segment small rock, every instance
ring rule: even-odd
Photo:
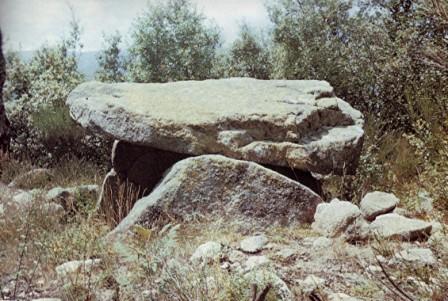
[[[210,241],[203,244],[198,247],[190,258],[191,261],[197,263],[206,263],[219,259],[222,250],[222,246],[219,242]]]
[[[439,232],[443,232],[444,228],[444,227],[441,222],[435,221],[431,221],[432,229],[431,233],[432,235]]]
[[[312,225],[312,229],[327,237],[333,238],[343,233],[347,228],[351,224],[359,217],[361,216],[361,212],[357,206],[349,202],[345,201],[341,201],[338,199],[334,199],[329,203],[322,203],[318,205],[314,217],[314,222]]]
[[[435,265],[437,262],[437,260],[431,250],[427,248],[421,248],[415,247],[417,248],[412,248],[404,250],[395,255],[395,256],[398,260],[402,260],[406,261],[415,265],[422,266],[428,265],[429,266]]]
[[[243,252],[250,253],[256,253],[262,250],[262,248],[266,245],[268,241],[267,237],[263,234],[260,235],[252,236],[245,239],[240,242],[240,248]]]
[[[261,267],[267,266],[271,264],[271,262],[266,256],[262,255],[260,256],[252,256],[247,259],[244,265],[245,269],[246,272],[251,271],[255,269],[257,269]]]
[[[15,195],[14,195],[12,199],[15,204],[16,205],[20,207],[26,206],[32,203],[35,197],[31,192],[26,191],[22,191]]]
[[[77,196],[83,196],[96,197],[98,190],[98,185],[80,185],[80,186],[65,188],[60,187],[56,187],[48,191],[45,198],[48,202],[55,202],[62,205],[65,210],[72,210]]]
[[[20,175],[13,180],[8,186],[9,187],[18,187],[26,183],[44,182],[48,182],[53,176],[52,172],[48,169],[42,168],[37,168],[25,173]]]
[[[360,204],[360,208],[362,213],[366,220],[372,221],[378,216],[383,214],[392,212],[396,207],[399,202],[399,200],[394,194],[377,191],[375,191],[366,194],[362,200]]]
[[[248,273],[244,277],[252,283],[257,285],[259,291],[263,289],[267,284],[271,284],[276,296],[276,300],[281,301],[293,301],[294,299],[292,293],[285,282],[277,275],[273,272],[264,270],[255,270]]]
[[[416,219],[412,219],[401,216],[394,213],[391,213],[379,216],[370,224],[371,232],[379,235],[385,238],[395,238],[403,240],[409,240],[426,239],[430,236],[432,227],[431,224],[421,220]]]
[[[375,273],[382,272],[382,270],[380,266],[374,265],[370,265],[369,267],[368,265],[367,271],[372,272],[370,273]]]
[[[101,262],[101,259],[87,259],[89,260],[81,261],[70,261],[60,265],[56,267],[56,272],[58,276],[62,278],[73,275],[73,274],[77,274],[82,271],[86,272],[90,272],[93,268],[97,267]]]
[[[61,299],[57,298],[41,298],[37,299],[32,299],[32,301],[62,301]]]
[[[412,215],[412,213],[408,210],[404,208],[396,207],[393,211],[393,213],[403,216],[407,217],[411,217]]]
[[[283,248],[276,252],[276,256],[280,257],[282,260],[286,260],[291,258],[296,254],[296,250],[295,250],[291,248]]]
[[[328,295],[328,301],[361,301],[361,299],[355,298],[350,296],[343,293],[332,293]]]
[[[325,280],[321,278],[314,275],[310,275],[305,278],[305,280],[301,281],[300,284],[301,289],[304,294],[309,295],[316,291],[317,289],[322,288],[325,283]]]
[[[313,243],[312,247],[314,248],[312,249],[325,249],[331,246],[333,242],[333,240],[329,238],[322,236],[323,237],[318,237]]]
[[[112,289],[102,289],[100,290],[96,290],[95,295],[96,298],[94,299],[97,301],[108,301],[117,300],[117,294],[116,290]]]
[[[370,228],[368,222],[362,217],[358,217],[353,223],[348,226],[343,235],[344,239],[349,242],[356,242],[363,241],[367,240],[370,236]]]
[[[246,260],[246,256],[243,252],[236,250],[231,250],[228,255],[228,260],[232,263],[242,262]]]
[[[425,213],[427,214],[432,212],[433,210],[433,200],[430,196],[428,192],[423,190],[424,191],[420,191],[417,196],[418,203],[415,209],[420,213]]]
[[[59,217],[64,215],[65,214],[65,210],[64,209],[61,205],[54,203],[47,203],[42,205],[42,210],[48,214],[52,216],[56,216]]]

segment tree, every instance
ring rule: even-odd
[[[3,87],[6,77],[6,66],[2,48],[2,35],[0,30],[0,153],[5,152],[9,149],[10,131],[10,124],[6,114],[3,102]]]
[[[20,156],[24,155],[32,159],[39,159],[55,157],[62,157],[72,150],[79,149],[81,145],[80,140],[85,133],[74,122],[70,117],[65,101],[69,93],[85,79],[78,70],[77,55],[82,47],[80,40],[80,28],[77,22],[72,22],[71,26],[72,30],[69,36],[52,47],[45,45],[38,49],[27,64],[21,62],[17,55],[8,54],[7,69],[11,75],[7,80],[8,101],[12,102],[9,114],[12,122],[12,131],[11,150],[14,155]]]
[[[268,46],[262,43],[261,38],[256,36],[246,23],[241,26],[239,36],[233,43],[230,50],[228,60],[228,75],[232,77],[251,77],[261,79],[269,79],[272,67],[269,55]]]
[[[189,0],[169,0],[162,2],[152,3],[144,14],[136,20],[132,34],[132,42],[129,51],[129,76],[132,81],[141,82],[165,82],[179,80],[199,80],[213,77],[213,66],[216,59],[216,50],[220,44],[219,32],[216,27],[208,24],[205,18]]]
[[[97,58],[99,65],[99,69],[96,73],[96,77],[99,81],[106,82],[123,82],[125,79],[125,63],[123,58],[121,55],[119,46],[121,42],[121,35],[117,32],[110,36],[104,36],[105,41],[104,48],[100,53]]]

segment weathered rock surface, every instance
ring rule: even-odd
[[[272,290],[275,292],[276,300],[283,301],[293,301],[294,297],[292,293],[285,282],[275,273],[271,271],[262,269],[260,270],[254,270],[246,274],[245,278],[251,282],[259,285],[258,289],[260,291],[269,284],[272,286]]]
[[[219,242],[210,241],[203,244],[198,247],[190,258],[191,261],[195,263],[209,263],[207,262],[218,260],[222,250],[222,246]]]
[[[360,208],[366,220],[372,221],[378,216],[382,214],[389,213],[393,211],[399,202],[399,200],[394,194],[377,191],[367,193],[361,201]]]
[[[70,95],[67,101],[72,117],[85,127],[131,144],[144,145],[182,154],[195,155],[218,153],[232,158],[253,161],[258,163],[292,167],[321,174],[353,172],[356,167],[363,140],[363,118],[360,112],[354,109],[344,101],[334,96],[333,88],[325,81],[297,81],[275,80],[265,81],[246,78],[234,78],[232,79],[176,82],[163,84],[142,84],[130,83],[108,84],[96,82],[85,83],[77,87]]]
[[[98,192],[98,185],[81,185],[79,186],[62,188],[64,187],[57,187],[53,188],[47,192],[46,197],[45,197],[47,201],[57,201],[71,197],[73,197],[77,194],[89,194],[96,195]]]
[[[437,259],[435,258],[433,253],[430,249],[426,248],[413,247],[413,248],[406,249],[396,254],[395,256],[398,260],[402,260],[415,265],[420,266],[428,265],[429,266],[435,265],[437,263]]]
[[[187,219],[192,216],[212,213],[233,219],[242,218],[255,221],[261,225],[274,224],[287,224],[293,222],[311,222],[316,206],[322,201],[319,196],[303,185],[255,163],[227,158],[219,155],[204,155],[186,159],[176,163],[162,181],[151,194],[137,201],[130,213],[117,227],[113,232],[120,232],[125,231],[135,224],[149,227],[161,221],[167,216],[171,218]]]
[[[314,218],[314,222],[312,225],[313,230],[327,237],[333,238],[344,233],[348,227],[352,224],[361,216],[361,212],[357,206],[347,201],[341,201],[338,199],[334,199],[329,203],[322,203],[318,205],[315,214]]]
[[[343,293],[332,293],[328,295],[328,301],[361,301],[363,300],[353,297],[352,297]]]
[[[12,187],[19,187],[24,183],[49,182],[52,179],[53,175],[51,171],[51,170],[44,168],[36,168],[18,176],[7,186]]]
[[[267,244],[268,240],[266,236],[262,234],[253,236],[246,238],[240,242],[240,248],[243,252],[250,253],[255,253],[261,251],[263,247]]]
[[[271,260],[265,256],[263,255],[259,255],[257,256],[250,256],[246,261],[244,264],[244,271],[247,272],[255,270],[260,269],[263,267],[266,267],[270,265],[271,264]]]
[[[54,202],[60,204],[66,210],[70,211],[76,209],[78,204],[76,198],[81,197],[96,198],[99,189],[97,185],[79,185],[81,186],[69,187],[64,188],[62,187],[56,187],[48,191],[45,198],[48,202]]]
[[[432,225],[429,223],[421,220],[404,217],[394,213],[390,213],[383,215],[379,216],[370,224],[370,228],[372,232],[377,234],[385,238],[395,238],[404,240],[408,240],[427,239],[431,233]]]
[[[75,276],[82,272],[86,273],[90,272],[93,268],[97,267],[100,265],[101,261],[100,259],[89,259],[85,260],[78,260],[66,262],[56,267],[55,269],[57,276],[61,278],[62,279],[69,277]]]
[[[319,288],[323,287],[325,283],[325,279],[323,279],[314,275],[308,275],[304,280],[300,282],[300,286],[303,293],[307,295],[309,295]]]

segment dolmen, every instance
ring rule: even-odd
[[[313,80],[259,80],[248,78],[231,78],[214,80],[143,84],[137,83],[111,83],[89,82],[80,85],[72,91],[67,100],[72,118],[85,128],[116,140],[112,150],[112,169],[104,180],[103,189],[98,205],[100,210],[116,208],[122,187],[136,187],[132,210],[116,229],[127,230],[133,223],[148,226],[164,221],[165,217],[187,219],[192,216],[214,213],[234,218],[241,217],[264,223],[311,222],[317,205],[321,200],[320,184],[315,175],[353,174],[357,166],[364,137],[362,114],[337,96],[328,82]]]

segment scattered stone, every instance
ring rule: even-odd
[[[343,293],[332,293],[328,295],[328,301],[361,301],[361,299],[355,298],[350,296]]]
[[[117,291],[113,289],[97,289],[95,292],[95,301],[106,301],[119,300],[117,295]]]
[[[117,83],[113,84],[90,82],[79,85],[69,96],[67,100],[71,116],[84,127],[130,143],[150,146],[182,154],[197,155],[217,153],[236,159],[241,159],[260,163],[297,168],[322,174],[354,172],[360,154],[364,132],[362,128],[364,122],[362,114],[344,101],[334,96],[333,88],[325,81],[276,80],[259,80],[248,78],[232,78],[228,79],[197,81],[183,81],[160,84]]]
[[[65,211],[62,205],[54,203],[46,203],[42,205],[42,210],[50,216],[61,217],[65,215]]]
[[[360,208],[363,215],[365,219],[369,221],[373,221],[377,216],[388,213],[392,212],[396,207],[399,202],[399,200],[394,194],[377,191],[375,191],[366,194],[362,200],[360,204]]]
[[[368,266],[367,270],[372,273],[377,273],[382,272],[382,270],[380,266],[376,265],[371,265],[369,266]]]
[[[265,245],[267,244],[268,240],[266,236],[264,234],[260,234],[260,235],[253,236],[246,238],[240,242],[240,248],[243,252],[250,253],[256,253],[262,250]]]
[[[39,182],[40,183],[44,183],[48,182],[52,179],[53,175],[51,171],[51,170],[43,168],[37,168],[25,173],[20,175],[13,180],[13,181],[7,186],[11,188],[14,187],[19,187],[23,185],[25,183],[30,183],[30,184]]]
[[[420,248],[416,247],[414,248],[410,248],[402,251],[395,255],[395,258],[399,260],[403,260],[412,264],[420,266],[432,266],[436,264],[437,260],[431,250],[427,248]]]
[[[244,264],[245,270],[247,271],[251,271],[258,268],[267,266],[271,264],[271,260],[265,256],[263,255],[259,255],[261,256],[250,256],[246,261]]]
[[[370,227],[368,223],[364,218],[360,216],[359,218],[358,218],[352,223],[347,227],[343,235],[343,238],[348,242],[354,243],[357,242],[368,240],[370,236]]]
[[[418,240],[423,240],[428,238],[431,233],[432,225],[424,221],[416,219],[412,219],[398,215],[394,213],[391,213],[379,216],[370,224],[371,232],[385,238],[394,238],[403,240],[407,241]]]
[[[318,237],[318,238],[314,240],[313,245],[312,244],[313,249],[326,249],[330,247],[332,245],[333,241],[332,239],[322,236],[323,237]]]
[[[80,186],[65,188],[60,187],[56,187],[48,191],[46,195],[46,200],[49,201],[58,201],[62,199],[66,199],[66,198],[75,196],[77,194],[92,194],[96,195],[98,191],[98,185],[80,185]]]
[[[283,260],[287,260],[295,256],[297,252],[295,249],[289,248],[283,248],[276,252],[276,256],[282,259]]]
[[[245,278],[251,282],[257,285],[259,291],[263,289],[269,284],[271,284],[274,292],[278,301],[293,301],[294,299],[293,295],[287,285],[278,275],[271,271],[260,269],[262,270],[254,270],[246,274]]]
[[[35,198],[35,194],[32,193],[28,191],[22,191],[15,195],[14,195],[12,199],[15,204],[20,207],[23,207],[31,204]]]
[[[403,216],[408,217],[412,217],[412,213],[408,210],[404,208],[396,207],[393,211],[393,213]]]
[[[198,247],[190,258],[191,261],[197,263],[208,263],[219,259],[222,250],[222,246],[219,242],[210,241],[203,244]]]
[[[309,275],[302,281],[300,283],[301,290],[303,294],[309,295],[316,291],[318,289],[323,288],[324,284],[325,284],[325,280],[321,278],[314,275]]]
[[[308,188],[286,177],[252,162],[242,161],[228,158],[218,155],[204,155],[186,159],[176,163],[154,191],[149,195],[137,201],[128,215],[121,222],[112,233],[122,233],[137,224],[149,228],[156,223],[160,223],[166,216],[187,220],[193,216],[208,214],[218,215],[234,220],[240,219],[250,223],[261,225],[288,224],[293,222],[306,223],[311,221],[317,204],[323,200]]]
[[[228,254],[228,260],[232,263],[242,262],[246,260],[246,256],[243,252],[236,250],[231,250]]]
[[[101,259],[87,259],[89,260],[81,261],[83,260],[77,261],[70,261],[60,265],[56,267],[56,274],[61,278],[70,277],[74,275],[78,274],[81,272],[86,272],[86,273],[90,272],[93,268],[97,267],[101,263]]]
[[[355,222],[355,220],[361,216],[361,212],[357,206],[349,202],[345,201],[341,201],[338,199],[334,199],[329,203],[322,203],[317,206],[316,212],[314,216],[314,222],[312,225],[312,229],[316,231],[322,235],[332,238],[342,234],[347,228],[351,224]]]
[[[427,214],[432,212],[433,210],[433,198],[431,198],[428,192],[424,190],[418,193],[417,198],[418,203],[416,207],[417,212],[419,213],[423,213]]]
[[[432,229],[431,233],[432,235],[439,232],[443,232],[444,228],[443,224],[437,221],[431,221]]]

